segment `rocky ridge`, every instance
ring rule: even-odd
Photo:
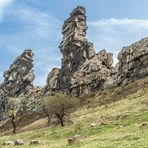
[[[33,87],[33,81],[35,77],[33,69],[33,53],[31,49],[26,50],[17,58],[6,72],[4,72],[4,82],[0,86],[0,120],[3,119],[3,114],[7,109],[7,99],[10,97],[19,97],[23,106],[22,111],[23,113],[33,111],[39,111],[41,106],[40,105],[43,95],[50,95],[54,93],[61,92],[72,95],[77,96],[94,92],[101,90],[113,85],[124,85],[130,82],[140,78],[148,76],[148,38],[145,38],[129,46],[123,48],[118,57],[119,62],[117,63],[116,67],[113,67],[113,59],[112,54],[107,52],[104,49],[97,53],[96,53],[92,43],[87,40],[86,35],[87,27],[86,18],[86,12],[84,7],[79,6],[73,10],[69,17],[64,23],[62,30],[63,38],[61,43],[59,47],[61,52],[63,56],[61,64],[61,68],[53,68],[49,74],[47,80],[47,84],[44,89],[37,87]]]

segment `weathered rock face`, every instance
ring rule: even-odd
[[[124,47],[120,53],[119,52],[118,59],[119,61],[117,65],[117,83],[120,84],[126,84],[127,82],[135,80],[143,77],[148,76],[148,38],[144,38],[128,47]]]
[[[70,93],[78,96],[82,94],[88,94],[99,90],[105,88],[114,83],[114,78],[115,70],[113,66],[112,67],[113,62],[112,55],[111,53],[108,53],[104,50],[103,50],[98,53],[92,58],[91,59],[87,59],[79,68],[73,75],[71,78],[70,85],[71,83],[70,89]]]
[[[88,42],[86,38],[86,31],[87,29],[85,12],[85,8],[79,6],[75,9],[74,9],[69,18],[65,21],[62,29],[63,39],[60,45],[61,53],[63,54],[62,65],[61,69],[60,70],[60,86],[61,90],[64,90],[69,88],[70,86],[70,79],[72,74],[76,71],[77,71],[79,66],[82,65],[85,60],[94,56],[95,52],[94,52],[92,43]]]
[[[63,56],[61,69],[54,68],[49,75],[47,81],[47,85],[45,89],[45,94],[51,94],[49,93],[54,92],[61,91],[67,93],[71,93],[75,95],[76,96],[78,96],[84,93],[88,93],[99,90],[100,88],[104,88],[109,84],[107,83],[112,83],[112,77],[111,77],[114,73],[114,69],[112,66],[113,61],[112,58],[112,54],[108,53],[104,50],[96,54],[92,43],[88,42],[86,38],[86,32],[87,28],[85,12],[85,8],[79,6],[75,9],[74,9],[69,18],[65,21],[62,29],[63,39],[60,45],[60,49]]]
[[[29,49],[30,50],[25,50],[13,63],[8,70],[4,72],[4,78],[5,78],[3,83],[0,87],[0,112],[5,111],[6,102],[5,102],[7,97],[17,97],[21,94],[23,93],[24,94],[28,92],[33,88],[33,84],[32,83],[35,77],[34,72],[32,69],[33,67],[33,52]]]
[[[59,91],[60,88],[59,83],[59,77],[60,69],[58,68],[53,68],[51,72],[49,74],[47,80],[47,85],[45,89],[45,94],[48,95]]]
[[[32,83],[35,77],[34,72],[32,69],[33,67],[33,54],[31,50],[25,50],[22,55],[18,57],[10,67],[9,70],[5,71],[4,74],[4,78],[5,78],[4,82],[1,87],[2,92],[3,90],[4,95],[9,97],[13,97],[17,96],[23,92],[24,93],[29,91],[33,86],[33,84]]]

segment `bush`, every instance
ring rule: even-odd
[[[48,124],[50,121],[50,117],[54,115],[60,122],[61,126],[64,126],[64,124],[63,120],[64,116],[70,112],[70,110],[75,108],[78,104],[78,100],[75,98],[71,96],[67,96],[61,93],[58,93],[58,94],[50,96],[45,97],[43,100],[43,109],[45,113],[48,118]]]

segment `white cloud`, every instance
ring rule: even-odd
[[[38,9],[33,8],[25,6],[25,8],[21,8],[20,10],[20,8],[16,11],[15,15],[18,16],[19,19],[27,24],[25,29],[30,29],[30,33],[33,33],[33,31],[38,35],[41,37],[45,37],[46,38],[51,36],[54,35],[54,38],[57,32],[58,28],[57,28],[58,26],[61,22],[56,18],[49,13],[47,13],[43,12]],[[60,37],[55,37],[58,38]]]
[[[89,25],[102,27],[105,26],[118,26],[131,25],[138,26],[136,25],[141,26],[148,28],[148,20],[133,19],[126,18],[124,19],[108,18],[110,19],[103,19],[98,21],[90,22],[89,21]]]
[[[19,6],[11,8],[10,12],[9,12],[11,17],[13,17],[13,20],[17,21],[22,24],[19,28],[16,29],[15,33],[11,34],[4,35],[4,34],[0,35],[0,39],[1,45],[2,45],[6,48],[1,48],[2,50],[6,50],[12,53],[13,57],[15,55],[16,57],[21,54],[23,50],[28,48],[33,50],[34,54],[35,54],[34,59],[34,66],[36,77],[35,82],[34,80],[35,85],[39,85],[42,86],[46,84],[47,75],[52,67],[61,65],[60,64],[60,59],[61,61],[60,54],[59,56],[60,51],[58,48],[59,42],[60,44],[61,32],[61,23],[58,19],[53,16],[48,12],[44,12],[39,10],[39,9],[34,8],[24,5],[19,5]],[[10,63],[12,62],[11,60]]]
[[[108,19],[103,19],[96,21],[88,22],[88,35],[89,39],[93,42],[97,50],[105,49],[113,53],[114,53],[114,58],[115,64],[117,61],[117,56],[123,46],[127,46],[131,44],[136,41],[140,40],[140,39],[145,37],[148,36],[148,20],[135,19],[131,19],[127,18],[123,19],[110,18]]]
[[[12,2],[16,1],[14,0],[0,0],[0,23],[2,21],[4,13],[5,8],[7,8],[11,3],[12,5]]]

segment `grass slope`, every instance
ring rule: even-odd
[[[45,127],[47,122],[46,118],[37,120],[30,124],[23,127],[19,129],[19,133],[15,135],[4,135],[4,133],[1,133],[0,142],[0,146],[4,141],[10,140],[23,139],[26,145],[18,147],[24,148],[74,148],[78,147],[83,148],[130,148],[144,148],[148,147],[148,78],[144,78],[130,84],[126,86],[110,88],[111,89],[98,93],[95,97],[87,98],[82,106],[78,108],[75,112],[70,114],[69,118],[73,121],[73,124],[69,124],[64,127],[57,126]],[[69,146],[67,140],[68,138],[75,135],[81,135],[80,139],[76,144]],[[29,145],[29,141],[33,139],[40,140],[42,144],[33,146]],[[91,128],[92,123],[96,124],[95,128]],[[4,147],[16,147],[18,146],[1,146]],[[20,132],[25,130],[27,132]],[[41,128],[42,129],[36,129]]]

